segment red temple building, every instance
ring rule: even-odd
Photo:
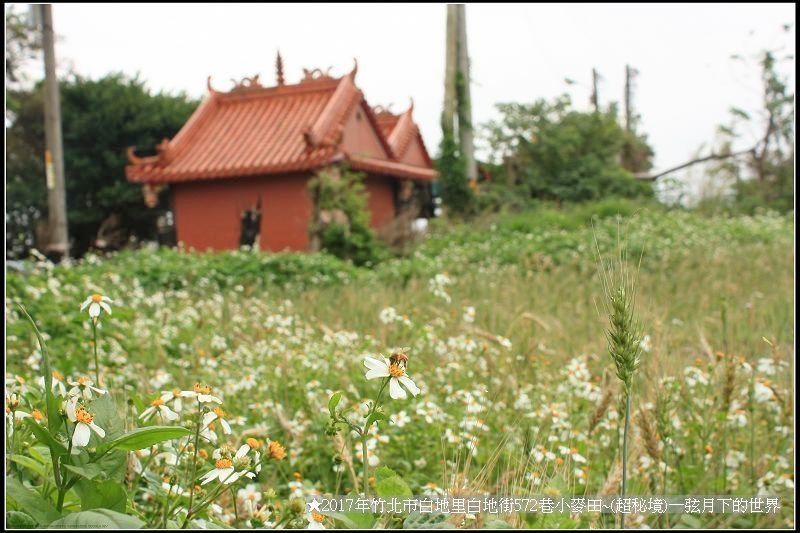
[[[297,85],[284,84],[281,60],[278,55],[277,85],[264,88],[256,77],[244,80],[228,92],[216,91],[208,82],[208,95],[174,138],[160,142],[154,156],[138,156],[129,148],[128,181],[143,184],[146,204],[156,206],[159,192],[167,188],[178,241],[194,250],[239,248],[245,214],[258,211],[258,246],[265,250],[309,250],[312,244],[309,229],[314,208],[307,182],[321,170],[345,166],[364,174],[372,228],[379,230],[394,221],[410,194],[430,201],[430,185],[436,174],[412,114],[413,106],[399,116],[369,105],[355,83],[356,68],[339,79],[317,70],[304,70],[305,76]],[[428,214],[428,207],[421,208],[421,216]]]

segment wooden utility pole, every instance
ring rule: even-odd
[[[461,78],[462,88],[458,95],[457,107],[458,111],[458,126],[460,150],[465,165],[466,175],[469,181],[477,181],[477,166],[475,162],[471,106],[471,94],[470,87],[471,83],[467,39],[465,4],[457,4],[458,34],[458,72]]]
[[[594,67],[592,70],[592,93],[590,99],[591,103],[594,107],[595,112],[599,112],[599,108],[598,85],[599,75],[596,69]]]
[[[455,135],[456,86],[457,66],[457,57],[458,17],[457,6],[451,4],[447,6],[446,45],[445,91],[442,121],[443,131]]]
[[[52,8],[50,4],[40,4],[45,71],[45,94],[44,105],[46,150],[45,151],[45,164],[48,196],[49,242],[46,252],[63,258],[68,257],[69,253],[63,154],[59,91],[56,70]]]

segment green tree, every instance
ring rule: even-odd
[[[581,112],[572,109],[569,97],[565,95],[551,103],[541,99],[531,104],[499,104],[500,120],[488,123],[489,141],[500,182],[530,199],[577,202],[612,196],[630,197],[652,195],[652,189],[648,184],[637,181],[621,164],[623,147],[630,141],[628,133],[618,125],[615,106],[601,112]]]
[[[69,232],[76,239],[71,248],[79,255],[92,243],[101,222],[112,213],[120,215],[127,230],[138,238],[152,238],[155,233],[155,219],[164,209],[148,209],[144,204],[140,186],[128,182],[125,177],[126,151],[129,146],[151,151],[162,138],[174,136],[198,104],[183,95],[153,94],[138,77],[131,78],[121,74],[110,74],[96,81],[75,75],[60,84]],[[32,90],[13,93],[19,104],[13,122],[6,124],[7,147],[7,255],[17,255],[33,244],[36,221],[46,213],[46,196],[42,155],[44,151],[42,84],[37,84]]]

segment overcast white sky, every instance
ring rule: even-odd
[[[759,107],[759,80],[754,61],[747,66],[729,59],[734,52],[749,57],[766,47],[784,47],[785,54],[795,55],[794,4],[664,4],[660,5],[468,4],[467,19],[473,83],[473,123],[480,124],[495,117],[494,104],[501,102],[525,102],[569,92],[578,107],[587,109],[592,67],[597,68],[603,78],[599,87],[601,104],[622,100],[626,63],[639,69],[634,103],[642,118],[642,126],[655,148],[657,170],[680,163],[713,138],[717,124],[727,121],[730,105],[750,110]],[[261,73],[262,83],[273,83],[276,50],[282,51],[288,83],[300,79],[302,68],[331,67],[335,76],[351,70],[353,56],[359,63],[357,82],[371,105],[392,103],[394,111],[404,110],[412,96],[415,102],[415,116],[430,151],[436,153],[440,136],[439,122],[443,93],[446,6],[425,4],[307,4],[169,4],[151,5],[55,4],[53,25],[61,38],[56,52],[60,62],[71,65],[81,74],[97,77],[112,71],[139,74],[153,90],[182,91],[199,98],[206,92],[206,76],[212,75],[216,88],[228,89],[232,79]],[[793,82],[794,61],[783,66]],[[565,76],[584,84],[570,87],[564,81]],[[783,32],[782,25],[791,24],[791,31]]]

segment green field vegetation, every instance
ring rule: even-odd
[[[608,264],[624,249],[637,279],[637,316],[647,336],[633,390],[628,494],[774,494],[781,497],[781,511],[774,515],[633,515],[627,526],[793,527],[793,398],[794,392],[793,215],[707,216],[645,204],[611,201],[580,207],[487,217],[464,225],[439,219],[411,255],[360,268],[323,254],[267,254],[250,251],[205,254],[176,250],[136,250],[58,267],[28,261],[26,273],[9,273],[7,284],[7,391],[20,394],[20,411],[45,410],[37,380],[43,360],[35,338],[17,304],[23,304],[44,333],[52,367],[71,380],[95,376],[91,320],[79,307],[90,293],[112,297],[113,315],[100,315],[97,345],[101,384],[116,402],[120,433],[150,424],[192,427],[197,405],[185,399],[175,421],[141,420],[141,414],[162,391],[191,390],[196,383],[207,383],[220,398],[231,435],[219,423],[194,454],[187,437],[160,442],[78,484],[113,482],[125,489],[120,510],[151,527],[188,522],[254,526],[306,527],[311,519],[291,499],[313,494],[343,494],[363,489],[363,443],[351,432],[327,435],[330,395],[341,390],[340,408],[353,408],[344,418],[361,421],[380,384],[365,379],[364,356],[388,355],[402,346],[409,356],[408,373],[422,392],[405,400],[383,399],[387,419],[371,428],[366,446],[374,492],[381,494],[390,479],[415,494],[487,492],[492,494],[611,495],[619,493],[622,397],[603,334],[608,325],[597,254]],[[40,498],[57,513],[31,517],[42,525],[67,512],[85,510],[86,487],[66,491],[59,510],[46,446],[32,434],[31,423],[16,422],[13,474],[35,490],[10,495],[14,509],[31,512],[21,499]],[[213,451],[228,443],[237,449],[248,437],[260,440],[264,468],[252,479],[241,479],[187,519],[193,484],[214,467]],[[496,519],[521,527],[614,527],[612,515],[533,514],[451,518],[456,527],[482,527]],[[414,516],[367,518],[375,527],[411,527]],[[327,516],[325,527],[362,525],[354,516]],[[92,461],[92,448],[103,443],[95,434],[79,461]],[[214,497],[218,482],[203,486]]]

